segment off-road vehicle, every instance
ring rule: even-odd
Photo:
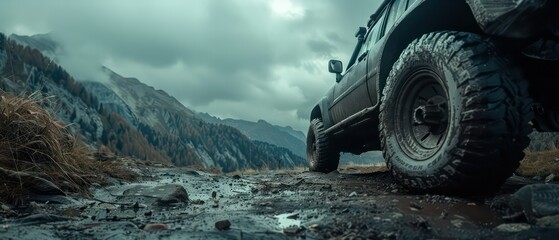
[[[496,190],[518,167],[530,140],[527,136],[534,126],[538,131],[559,131],[559,0],[385,0],[371,17],[366,27],[360,27],[356,34],[357,44],[344,72],[341,61],[331,60],[328,65],[329,71],[336,74],[336,83],[311,111],[307,143],[307,154],[311,171],[329,172],[337,169],[340,152],[361,153],[372,150],[382,150],[389,169],[402,184],[414,190],[436,192],[477,193]]]

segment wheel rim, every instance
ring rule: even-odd
[[[400,133],[397,138],[402,150],[412,159],[418,161],[424,161],[429,159],[439,152],[444,144],[449,128],[449,103],[448,92],[441,77],[430,69],[419,69],[409,76],[401,90],[396,103],[395,127],[396,133]]]

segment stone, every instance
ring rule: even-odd
[[[510,206],[512,210],[518,212],[522,211],[528,220],[530,222],[534,222],[536,218],[539,218],[547,216],[559,215],[559,185],[555,184],[534,184],[523,187],[513,194],[511,195]]]
[[[152,224],[146,224],[143,229],[146,231],[161,231],[168,230],[171,228],[168,225],[160,223],[154,223]]]
[[[312,224],[310,227],[311,229],[315,231],[319,229],[320,228],[319,224]]]
[[[231,225],[231,222],[228,220],[222,220],[215,223],[215,228],[221,231],[230,229]]]
[[[549,216],[543,217],[537,220],[537,222],[536,222],[538,226],[546,228],[554,228],[559,229],[559,215],[555,215],[553,216]]]
[[[357,196],[357,193],[355,192],[351,192],[349,195],[349,197],[353,197]]]
[[[509,223],[507,224],[502,224],[496,227],[495,226],[495,230],[503,232],[514,233],[528,230],[532,227],[528,224],[524,223]]]
[[[33,177],[33,180],[32,185],[29,189],[34,193],[46,195],[65,195],[65,193],[56,185],[50,181],[40,177]]]
[[[411,206],[409,207],[413,209],[412,210],[414,209],[419,210],[423,208],[419,203],[415,202],[410,202],[409,206]]]
[[[551,174],[549,175],[545,178],[545,182],[548,183],[554,180],[555,178],[555,174]]]
[[[1,209],[4,211],[10,211],[11,210],[10,207],[6,206],[8,205],[1,204]]]
[[[161,197],[157,200],[158,205],[166,205],[178,203],[187,203],[189,200],[188,194],[184,188],[184,187],[177,185],[172,187],[175,188],[168,194]]]
[[[162,185],[153,187],[145,186],[136,186],[126,190],[123,192],[123,196],[130,197],[136,197],[144,199],[143,201],[147,204],[153,204],[161,206],[167,206],[175,204],[191,202],[187,192],[183,186],[176,184],[166,184]]]
[[[303,229],[301,227],[297,226],[292,226],[288,227],[284,229],[283,228],[283,233],[288,236],[292,236],[296,235],[302,231]]]

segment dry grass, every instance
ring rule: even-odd
[[[559,149],[553,148],[549,150],[542,152],[526,152],[525,158],[520,162],[520,166],[516,171],[519,175],[528,177],[537,176],[545,177],[551,174],[559,176]]]
[[[117,167],[104,164],[87,157],[87,150],[75,136],[71,134],[64,124],[56,121],[50,113],[41,107],[40,103],[51,100],[36,94],[26,97],[17,97],[4,94],[0,98],[0,200],[16,202],[30,192],[61,187],[63,192],[72,191],[85,194],[91,183],[103,181],[98,173],[110,171],[119,171]],[[49,186],[48,182],[55,183]]]

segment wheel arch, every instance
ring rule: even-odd
[[[450,30],[476,33],[481,34],[483,33],[476,21],[470,8],[465,1],[433,0],[423,0],[413,6],[398,20],[393,28],[387,34],[382,49],[377,82],[377,101],[380,102],[383,89],[386,84],[386,80],[391,70],[392,66],[406,47],[414,40],[427,33],[445,30]]]
[[[313,121],[312,120],[317,118],[321,119],[323,123],[325,128],[330,128],[333,124],[332,120],[330,117],[328,110],[329,110],[328,106],[329,98],[326,96],[321,99],[315,106],[312,110],[311,112],[309,121]],[[326,95],[330,95],[330,91],[329,93]]]
[[[312,109],[310,117],[310,121],[312,121],[314,119],[318,118],[322,119],[322,112],[320,108],[319,104],[318,104]]]

